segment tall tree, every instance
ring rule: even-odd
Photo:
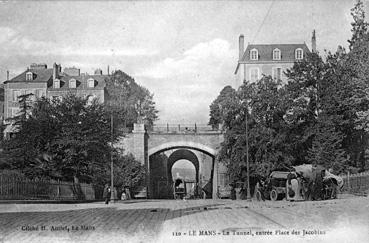
[[[298,164],[307,162],[306,158],[308,150],[311,146],[315,135],[315,127],[317,122],[317,118],[322,111],[322,106],[321,97],[323,93],[321,87],[325,77],[325,66],[321,57],[316,53],[307,53],[304,60],[295,63],[292,68],[287,70],[285,73],[288,79],[288,83],[286,85],[286,92],[288,99],[287,109],[285,118],[289,126],[289,134],[291,142],[292,151],[295,153],[294,164]]]
[[[342,147],[343,134],[338,131],[334,125],[332,118],[325,114],[319,117],[317,124],[314,128],[315,135],[312,143],[312,147],[308,151],[307,160],[314,165],[321,165],[326,168],[331,168],[334,172],[338,174],[342,172],[346,169],[348,159],[346,155],[346,151]]]
[[[209,123],[207,123],[213,127],[213,129],[218,129],[219,125],[223,125],[225,121],[230,117],[228,116],[232,116],[229,112],[232,108],[237,102],[237,98],[236,90],[234,89],[230,86],[225,86],[221,91],[217,98],[211,103],[210,108],[210,116]]]
[[[31,98],[32,94],[26,94],[18,97],[19,108],[19,112],[15,116],[8,120],[11,124],[13,131],[17,133],[10,141],[4,142],[4,151],[3,155],[7,159],[3,160],[2,169],[9,169],[26,170],[33,162],[33,158],[37,155],[37,151],[33,148],[33,144],[32,142],[33,136],[20,128],[25,128],[32,131],[34,128],[33,124],[28,123],[27,121],[31,113],[32,103]],[[7,152],[11,150],[11,154]]]
[[[60,162],[60,168],[65,176],[72,178],[76,181],[81,178],[85,181],[90,181],[94,173],[95,167],[101,166],[108,161],[110,149],[109,143],[111,140],[110,123],[104,109],[103,104],[98,103],[96,100],[89,104],[88,99],[70,95],[64,97],[62,102],[55,102],[56,119],[60,125],[60,129],[53,142],[53,146],[57,153],[57,157]],[[115,134],[116,138],[119,135]]]
[[[227,107],[229,116],[225,123],[225,129],[224,140],[219,154],[220,160],[225,163],[232,178],[238,180],[244,180],[243,175],[241,172],[246,163],[246,139],[248,139],[250,168],[251,175],[259,174],[266,175],[274,168],[279,166],[291,164],[292,158],[288,144],[288,133],[287,124],[284,120],[284,116],[286,111],[285,91],[280,82],[274,80],[270,77],[265,77],[255,83],[244,83],[237,92],[237,100],[232,107]],[[248,130],[246,137],[246,115],[248,118],[247,126]]]
[[[354,46],[358,42],[362,41],[367,33],[368,29],[368,24],[365,20],[365,16],[364,5],[362,1],[361,0],[357,0],[356,4],[355,5],[351,10],[351,15],[353,18],[353,22],[351,23],[352,27],[351,32],[352,30],[352,35],[351,40],[348,41],[350,50],[352,50]]]
[[[234,103],[235,107],[231,109],[229,122],[225,122],[226,128],[225,139],[220,152],[220,157],[232,171],[235,176],[240,169],[244,158],[246,141],[245,130],[245,116],[249,115],[248,130],[248,136],[251,167],[251,173],[257,172],[262,173],[268,168],[274,168],[281,164],[285,166],[306,163],[319,164],[333,169],[338,173],[348,169],[358,169],[363,170],[369,167],[369,152],[368,148],[369,134],[369,43],[368,25],[365,21],[365,15],[362,1],[359,0],[352,10],[353,22],[353,35],[350,41],[350,52],[346,53],[342,47],[334,54],[328,52],[324,59],[317,53],[307,53],[304,60],[297,62],[285,73],[289,81],[284,87],[266,77],[252,84],[245,84],[237,91],[238,101]],[[214,116],[218,122],[226,117],[214,107]]]
[[[133,128],[133,124],[139,120],[140,120],[146,124],[148,128],[151,128],[155,120],[158,118],[157,114],[158,112],[155,107],[155,103],[153,100],[153,94],[150,93],[149,90],[137,84],[134,79],[122,71],[118,70],[113,73],[106,81],[107,85],[108,98],[107,103],[108,110],[114,114],[114,120],[116,125],[122,127],[128,126]]]
[[[98,176],[98,171],[101,171],[108,160],[111,149],[109,142],[111,142],[110,125],[104,105],[97,102],[96,100],[90,104],[87,98],[83,98],[72,95],[68,95],[61,101],[51,101],[45,98],[36,101],[28,117],[19,116],[25,118],[18,126],[18,130],[15,136],[5,142],[4,149],[10,169],[16,169],[24,173],[29,177],[47,177],[56,179],[71,180],[90,182],[94,177]],[[115,134],[115,139],[121,134]]]
[[[125,155],[123,156],[118,154],[115,159],[114,166],[114,185],[118,187],[127,186],[134,192],[139,186],[143,185],[145,178],[145,168],[140,162],[135,159],[133,155]],[[106,166],[105,180],[108,181],[110,180],[110,166]]]
[[[367,123],[366,118],[369,108],[369,78],[369,58],[368,54],[369,48],[369,41],[368,24],[365,20],[364,3],[359,0],[351,11],[354,21],[352,24],[352,39],[349,41],[350,45],[350,51],[346,56],[344,60],[344,66],[347,71],[345,77],[349,84],[349,92],[345,92],[352,97],[346,99],[346,106],[351,107],[350,112],[351,119],[349,133],[347,137],[344,141],[351,155],[350,164],[353,167],[357,167],[363,170],[368,167],[369,162],[365,156],[369,138],[369,134],[365,129]],[[352,124],[356,125],[356,127],[351,125]]]

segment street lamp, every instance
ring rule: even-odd
[[[110,118],[111,120],[111,145],[112,149],[111,152],[111,166],[110,164],[111,168],[111,199],[110,197],[111,202],[114,202],[115,198],[114,191],[114,176],[113,172],[114,174],[113,161],[113,115],[112,113]]]
[[[248,146],[248,121],[247,117],[248,113],[247,101],[246,99],[246,104],[245,121],[245,127],[246,151],[246,160],[247,178],[247,194],[246,199],[247,201],[251,201],[250,184],[250,174],[249,172],[250,168],[249,163]]]

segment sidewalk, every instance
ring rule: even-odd
[[[67,204],[82,203],[101,202],[104,200],[102,199],[100,200],[0,200],[0,204]]]

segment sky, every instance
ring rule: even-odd
[[[23,71],[32,63],[46,63],[50,68],[55,61],[63,67],[78,67],[83,72],[91,73],[99,67],[106,73],[108,64],[111,70],[122,70],[134,78],[136,82],[148,88],[154,95],[159,117],[157,124],[206,124],[209,119],[209,106],[224,86],[229,85],[238,88],[234,73],[237,64],[238,50],[238,38],[241,33],[245,36],[245,46],[249,43],[306,43],[310,49],[312,30],[316,30],[317,50],[324,55],[324,50],[336,51],[338,45],[348,46],[347,40],[351,37],[351,22],[350,9],[355,5],[353,0],[318,0],[232,1],[96,1],[88,2],[62,1],[50,2],[44,1],[0,2],[0,82],[6,80],[6,70],[10,71],[11,78]]]

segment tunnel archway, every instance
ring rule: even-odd
[[[168,150],[173,149],[178,149],[176,148],[183,149],[181,148],[193,149],[204,153],[209,155],[210,156],[215,158],[216,154],[217,154],[216,150],[208,146],[204,145],[200,143],[185,141],[178,141],[176,142],[172,142],[164,143],[155,147],[149,149],[148,152],[148,156],[151,156],[157,153]]]
[[[202,189],[207,185],[207,198],[212,198],[214,171],[215,159],[214,150],[205,147],[191,146],[190,148],[187,143],[181,146],[176,143],[175,147],[169,146],[169,147],[161,145],[161,146],[151,150],[151,152],[155,151],[155,153],[149,153],[148,169],[149,171],[149,181],[148,188],[149,198],[164,199],[174,198],[172,167],[179,160],[188,160],[195,168],[196,176],[195,174],[196,181],[190,182],[192,188],[195,188],[193,193],[195,198],[202,197],[204,192]],[[199,159],[201,156],[201,166]],[[199,173],[201,169],[203,172]],[[201,149],[205,148],[205,150]]]
[[[174,180],[177,178],[182,178],[186,180],[196,182],[196,169],[192,162],[189,161],[184,159],[183,159],[176,161],[173,165],[171,170],[172,174],[172,179]]]
[[[174,152],[168,157],[167,170],[168,174],[168,178],[172,184],[172,176],[173,178],[172,172],[172,168],[175,163],[179,160],[180,160],[184,159],[189,161],[193,164],[195,168],[196,177],[196,183],[200,182],[199,181],[199,161],[196,155],[196,154],[189,150],[185,149],[179,149]]]

